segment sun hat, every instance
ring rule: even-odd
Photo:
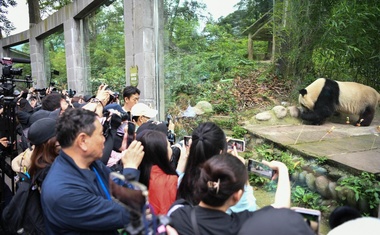
[[[158,111],[154,109],[151,108],[145,104],[141,103],[137,103],[132,107],[131,112],[132,116],[144,116],[149,118],[153,118],[157,115]]]

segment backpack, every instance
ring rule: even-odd
[[[18,173],[19,177],[19,181],[17,183],[17,189],[16,193],[13,197],[9,204],[4,208],[2,215],[2,219],[6,229],[8,233],[15,234],[20,234],[41,235],[45,234],[45,227],[42,208],[40,200],[40,193],[37,185],[34,180],[30,179],[29,176],[23,173]],[[39,177],[36,175],[35,180]]]

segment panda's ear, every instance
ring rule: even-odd
[[[302,89],[298,91],[300,92],[299,93],[303,96],[307,94],[307,90],[306,89]]]

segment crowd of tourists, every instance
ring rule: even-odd
[[[127,86],[123,90],[121,99],[105,85],[101,85],[95,95],[71,97],[63,92],[49,92],[43,97],[33,89],[19,93],[16,110],[21,153],[11,161],[11,165],[14,172],[23,174],[30,178],[39,192],[43,223],[42,230],[38,234],[223,234],[276,234],[309,235],[317,233],[303,216],[291,209],[291,188],[288,170],[285,164],[277,161],[262,161],[275,172],[271,180],[277,180],[277,188],[273,203],[261,208],[257,207],[253,188],[250,184],[245,159],[238,155],[236,149],[228,150],[226,136],[223,130],[213,122],[205,122],[198,125],[192,132],[189,147],[181,142],[172,142],[170,136],[174,135],[174,125],[173,121],[161,122],[156,120],[158,111],[143,103],[139,103],[140,91],[137,87]],[[360,227],[361,215],[346,216],[350,208],[345,210],[333,212],[331,220],[331,234],[344,234],[338,232]],[[7,203],[4,203],[2,217],[2,228],[5,234],[13,234],[7,227],[11,221],[7,221]],[[20,224],[21,234],[34,234],[24,222]],[[9,144],[7,137],[1,137],[1,149],[7,148]],[[379,221],[375,219],[368,222],[373,227],[379,228]],[[355,221],[356,225],[348,226]]]

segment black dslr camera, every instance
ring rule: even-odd
[[[169,130],[167,134],[167,138],[170,144],[173,145],[176,141],[176,137],[175,133],[170,130]],[[167,116],[167,119],[166,126],[169,127],[169,124],[172,119],[172,117],[169,113]]]

